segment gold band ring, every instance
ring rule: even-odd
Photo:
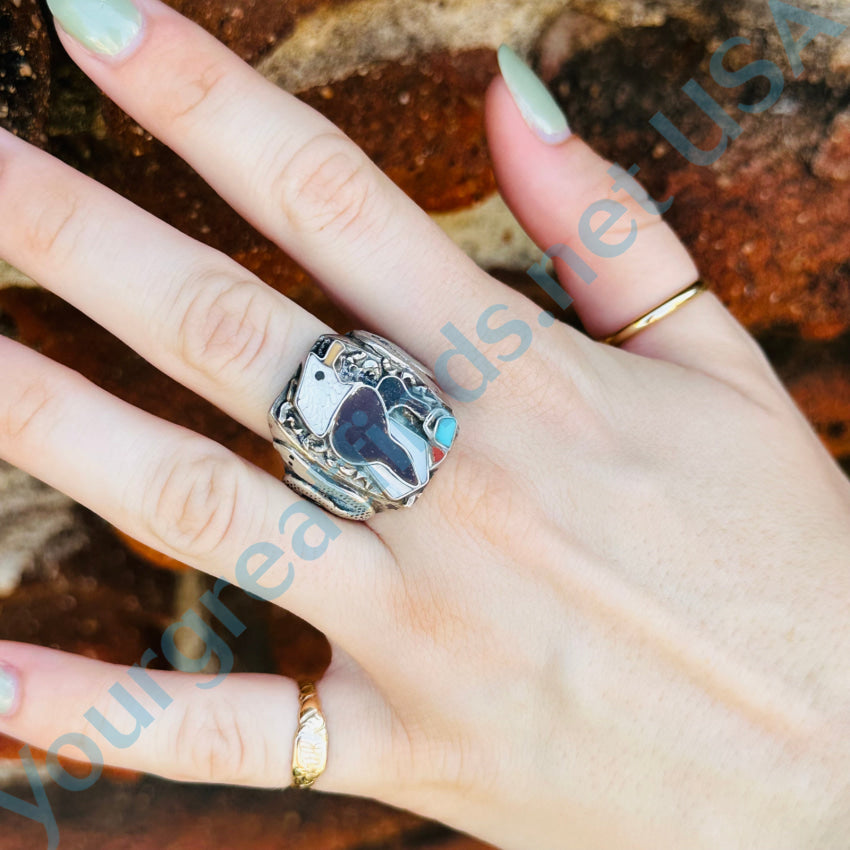
[[[300,708],[298,726],[294,739],[292,765],[292,787],[310,788],[326,768],[328,748],[328,734],[315,685],[311,682],[301,682],[299,690]]]
[[[651,325],[673,313],[702,292],[707,290],[706,283],[698,281],[670,298],[657,307],[630,323],[614,334],[597,340],[601,343],[614,346],[618,346],[628,339]]]

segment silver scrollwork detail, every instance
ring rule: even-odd
[[[343,335],[324,335],[318,339],[269,412],[270,431],[286,466],[285,483],[338,516],[365,521],[380,510],[409,507],[416,501],[454,442],[459,427],[430,370],[389,341],[362,330]]]

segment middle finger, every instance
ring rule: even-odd
[[[333,297],[379,332],[396,341],[430,367],[446,346],[439,329],[447,322],[446,303],[454,303],[451,319],[462,321],[473,319],[496,297],[509,307],[529,306],[526,298],[490,278],[332,122],[287,92],[270,83],[201,28],[157,0],[134,0],[141,18],[141,33],[114,57],[93,54],[60,30],[60,38],[73,59],[114,101],[194,167],[230,205],[320,280]]]

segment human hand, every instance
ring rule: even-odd
[[[92,55],[61,34],[72,57],[115,101],[186,159],[240,212],[315,275],[350,311],[432,367],[451,346],[440,331],[449,321],[474,340],[480,316],[497,304],[491,327],[520,320],[534,337],[521,357],[515,335],[481,348],[501,372],[478,398],[455,406],[462,434],[438,475],[413,510],[381,514],[364,525],[342,522],[321,559],[296,565],[294,581],[277,603],[315,624],[333,643],[334,661],[319,687],[330,736],[330,759],[316,788],[368,796],[435,818],[507,848],[838,848],[847,834],[850,679],[847,624],[850,487],[784,391],[755,344],[713,295],[705,294],[615,350],[562,325],[539,326],[540,308],[479,270],[329,122],[258,76],[206,34],[154,0],[140,0],[144,30],[130,49],[114,58]],[[5,134],[0,139],[0,255],[99,321],[153,363],[263,436],[271,403],[325,325],[222,255],[181,235],[44,154]],[[292,548],[277,521],[299,499],[280,482],[212,442],[120,402],[64,368],[3,337],[0,455],[73,497],[134,537],[186,563],[236,583],[239,555],[258,540]],[[162,709],[117,666],[4,641],[0,659],[19,673],[20,694],[1,731],[46,749],[66,732],[83,732],[96,741],[106,762],[176,779],[277,787],[288,784],[298,688],[277,676],[231,674],[208,690],[209,676],[150,671],[172,702]],[[585,208],[611,191],[607,165],[575,137],[547,146],[526,127],[500,78],[487,95],[489,137],[502,192],[541,249],[570,239]],[[685,250],[659,218],[630,203],[630,215],[604,236],[613,245],[637,222],[638,239],[621,257],[600,262],[589,286],[562,263],[560,276],[590,334],[609,334],[697,279]],[[154,717],[130,747],[112,747],[83,717],[92,704],[125,733],[135,722],[107,691],[117,681],[125,684]],[[472,388],[483,376],[453,361],[454,379]],[[286,581],[286,561],[264,576],[267,587]],[[130,31],[113,20],[112,38]]]

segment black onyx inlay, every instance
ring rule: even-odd
[[[325,373],[320,370],[316,372],[314,376],[317,381],[322,381],[325,377]]]
[[[346,398],[338,410],[331,439],[334,450],[344,459],[354,465],[361,465],[377,461],[384,463],[397,475],[412,486],[417,486],[418,480],[412,462],[406,451],[390,437],[385,410],[377,391],[368,387],[361,387]]]
[[[387,410],[391,410],[394,406],[403,405],[408,407],[415,412],[422,416],[428,415],[429,407],[423,401],[411,395],[402,380],[394,376],[386,376],[381,381],[378,387],[378,391],[383,399]]]

